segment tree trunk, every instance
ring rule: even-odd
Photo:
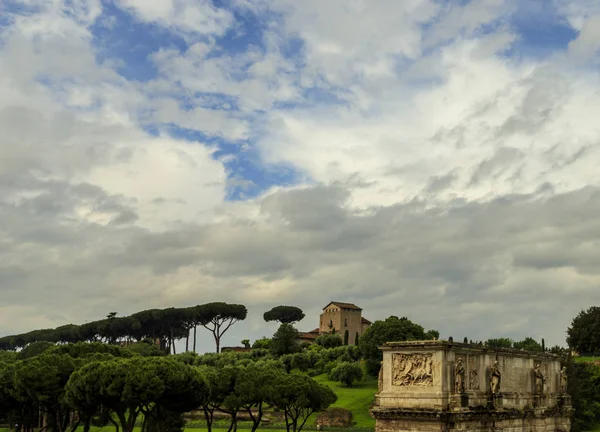
[[[197,324],[194,325],[193,348],[193,350],[196,354],[196,344],[197,328]],[[210,431],[211,430],[207,431],[210,432]]]
[[[205,407],[203,407],[205,418],[207,425],[207,432],[212,432],[212,428],[214,413],[214,411],[209,409]]]
[[[237,430],[237,411],[235,411],[230,414],[231,416],[231,422],[228,432],[236,432]]]
[[[114,424],[116,431],[117,432],[119,432],[119,426],[118,422],[113,419],[112,414],[111,416],[109,412],[108,419],[108,420]]]
[[[256,416],[255,417],[252,413],[251,408],[252,407],[248,408],[248,412],[253,422],[251,432],[254,432],[259,428],[263,413],[262,404],[263,403],[259,403],[258,406],[258,412]]]
[[[216,332],[213,332],[214,339],[216,344],[216,352],[217,354],[220,353],[220,338]]]
[[[185,349],[187,353],[189,350],[189,342],[190,330],[188,327],[186,337],[186,349]]]

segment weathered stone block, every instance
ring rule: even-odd
[[[383,356],[380,388],[372,413],[376,420],[376,432],[407,431],[445,431],[452,429],[475,431],[532,432],[552,432],[570,430],[571,400],[564,392],[564,382],[558,357],[550,354],[510,350],[491,350],[478,345],[464,344],[442,341],[387,342],[382,348]]]

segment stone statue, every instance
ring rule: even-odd
[[[384,362],[382,360],[381,363],[378,378],[378,392],[382,392],[383,388],[383,366]]]
[[[455,393],[465,393],[465,370],[463,364],[462,358],[458,358],[457,363],[455,367]]]
[[[567,393],[567,369],[564,365],[560,371],[560,382],[559,386],[560,390],[560,393],[564,394]]]
[[[490,390],[492,394],[498,394],[500,389],[501,373],[498,366],[498,361],[494,361],[493,365],[491,366],[490,385]]]
[[[540,368],[541,365],[538,363],[535,367],[533,373],[534,371],[535,392],[535,393],[539,395],[543,394],[543,387],[545,378]]]

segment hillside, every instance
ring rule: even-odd
[[[377,378],[368,377],[363,381],[350,388],[342,387],[339,383],[328,380],[326,374],[315,376],[315,380],[330,387],[335,392],[338,397],[337,401],[333,406],[347,409],[352,411],[354,420],[356,423],[356,427],[375,427],[375,420],[370,416],[369,411],[374,400],[374,396],[377,391]]]

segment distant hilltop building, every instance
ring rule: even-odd
[[[366,330],[372,323],[362,316],[362,309],[355,304],[333,301],[323,307],[323,311],[320,315],[319,327],[309,332],[300,332],[300,340],[313,343],[318,336],[324,334],[339,334],[347,345],[357,345],[360,338]]]

